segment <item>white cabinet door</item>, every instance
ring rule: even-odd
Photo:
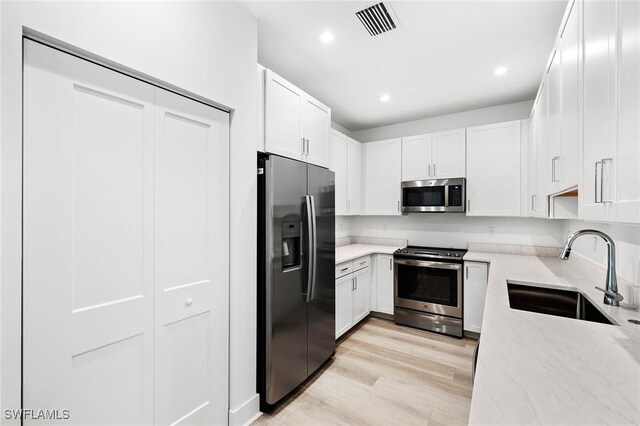
[[[614,44],[616,33],[615,29],[616,5],[614,0],[608,1],[590,1],[582,2],[583,12],[583,45],[582,49],[583,101],[582,173],[580,181],[579,202],[579,218],[583,220],[605,221],[610,218],[611,203],[603,202],[611,196],[608,185],[614,154],[610,141],[614,141],[616,137],[615,132],[616,123],[615,110],[615,78],[616,52]],[[603,170],[608,171],[603,177]]]
[[[347,214],[347,187],[348,183],[347,172],[347,137],[336,130],[332,130],[331,134],[330,159],[330,168],[335,174],[335,214],[341,216]]]
[[[370,311],[370,299],[369,292],[371,277],[371,270],[370,266],[353,273],[353,324],[356,324],[367,316]]]
[[[299,160],[305,160],[305,145],[303,140],[302,123],[302,110],[304,102],[304,93],[299,89],[272,71],[267,69],[265,73],[265,148],[268,152]]]
[[[335,300],[335,317],[336,339],[350,329],[353,324],[353,278],[352,274],[348,274],[348,275],[337,280],[336,279]]]
[[[527,172],[527,193],[528,197],[526,201],[528,216],[532,217],[536,216],[537,179],[537,132],[538,112],[537,103],[534,104],[529,125],[529,136],[527,148],[528,150],[528,155],[527,159],[528,163]]]
[[[362,144],[350,138],[347,138],[347,215],[358,215],[362,214],[363,194],[363,173],[362,169],[363,149]]]
[[[99,66],[27,40],[25,44],[24,86],[23,293],[23,395],[25,407],[70,409],[73,424],[93,424],[97,419],[104,424],[153,424],[154,406],[154,186],[154,87]],[[25,419],[25,424],[38,423]]]
[[[325,105],[305,94],[302,101],[303,107],[302,113],[303,121],[303,125],[302,130],[303,136],[306,140],[307,148],[305,160],[309,163],[324,167],[329,167],[329,143],[331,126],[330,121],[330,109]]]
[[[228,378],[227,369],[220,367],[228,365],[228,257],[221,248],[228,247],[229,153],[229,114],[161,89],[156,89],[155,202],[155,355],[156,372],[155,377],[155,422],[161,424],[175,424],[179,422],[194,424],[221,424],[227,422],[227,400]]]
[[[465,159],[466,155],[466,129],[458,129],[454,130],[434,133],[432,136],[432,177],[437,179],[465,177],[466,171],[466,164]]]
[[[365,148],[365,215],[400,215],[401,185],[401,139],[391,139],[363,144]]]
[[[509,122],[471,128],[467,129],[467,215],[474,216],[520,216],[521,199],[520,174],[521,124],[519,120]]]
[[[419,180],[424,180],[432,178],[433,174],[432,149],[432,134],[428,134],[402,138],[402,181]]]
[[[578,136],[579,124],[578,120],[579,94],[579,14],[577,2],[574,2],[560,38],[560,42],[562,69],[562,125],[561,136],[562,144],[560,158],[556,167],[556,178],[558,182],[558,190],[562,191],[577,186],[578,154]]]
[[[619,51],[618,55],[617,128],[616,162],[613,168],[615,175],[612,184],[616,188],[612,195],[614,200],[611,220],[618,222],[640,223],[640,68],[640,3],[636,1],[619,1],[618,26],[619,41],[618,46]]]
[[[559,190],[560,163],[562,151],[562,93],[561,78],[562,76],[560,51],[556,50],[552,56],[551,63],[547,75],[547,119],[548,131],[547,144],[548,148],[545,167],[547,171],[545,174],[547,180],[544,184],[548,191],[543,195],[549,195],[555,193]]]
[[[387,314],[393,315],[394,311],[394,295],[393,256],[389,255],[377,255],[376,262],[376,291],[377,295],[376,300],[376,311]]]
[[[536,143],[537,175],[537,184],[535,202],[536,217],[548,218],[548,200],[550,175],[549,158],[549,131],[548,108],[548,83],[545,77],[541,88],[537,105],[538,114],[536,135],[537,139]]]
[[[464,330],[480,333],[481,329],[488,282],[488,264],[479,262],[464,262],[465,274],[464,280],[463,313]]]

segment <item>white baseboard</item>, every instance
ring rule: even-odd
[[[229,426],[247,426],[254,422],[261,414],[259,407],[259,394],[256,394],[249,399],[237,408],[229,410]]]

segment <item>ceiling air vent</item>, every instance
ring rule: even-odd
[[[397,28],[395,17],[390,7],[381,2],[360,11],[355,13],[372,37]]]

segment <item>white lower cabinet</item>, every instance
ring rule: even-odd
[[[478,262],[464,261],[464,268],[463,306],[463,316],[464,330],[479,333],[481,332],[482,321],[488,281],[488,263]]]
[[[370,313],[370,299],[371,277],[370,256],[365,256],[354,260],[342,263],[336,266],[335,317],[336,340],[338,338]]]
[[[370,313],[369,292],[371,277],[370,266],[363,269],[358,271],[353,274],[353,323],[355,324],[366,317]]]
[[[335,299],[335,317],[336,339],[350,329],[353,324],[352,311],[353,296],[352,287],[352,273],[336,280]]]
[[[394,286],[393,282],[394,278],[393,273],[393,256],[380,254],[376,256],[375,269],[376,276],[375,295],[375,305],[372,306],[372,310],[378,312],[393,315],[394,311]]]

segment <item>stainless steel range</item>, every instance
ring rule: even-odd
[[[463,333],[463,313],[462,306],[463,294],[462,259],[467,250],[425,247],[409,246],[394,253],[394,315],[396,323],[435,332],[461,337]]]

